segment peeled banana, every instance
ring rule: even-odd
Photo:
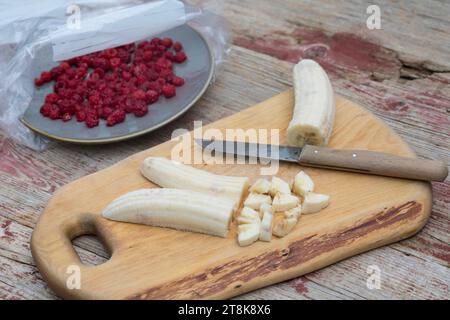
[[[323,209],[328,206],[330,198],[330,197],[331,196],[322,194],[314,193],[310,192],[305,195],[304,200],[302,206],[302,213],[308,214],[313,213],[315,213]]]
[[[295,103],[293,112],[293,116],[288,126],[287,133],[287,141],[289,145],[301,147],[306,144],[317,145],[319,146],[327,144],[332,131],[335,113],[335,103],[333,89],[326,73],[319,64],[312,60],[307,59],[303,59],[293,68],[293,76],[295,96]]]
[[[160,227],[165,227],[208,234],[223,237],[227,236],[231,219],[234,211],[234,203],[229,200],[190,190],[186,190],[163,188],[155,188],[153,189],[142,189],[124,194],[110,203],[102,212],[103,217],[112,220],[135,223],[150,225]]]
[[[150,157],[145,159],[141,166],[141,172],[146,178],[162,187],[171,188],[184,189],[202,192],[222,198],[228,199],[234,202],[235,208],[239,207],[243,193],[248,189],[249,179],[246,177],[224,176],[215,174],[188,166],[181,163],[160,157]]]

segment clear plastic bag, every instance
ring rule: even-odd
[[[76,7],[68,0],[24,0],[12,3],[8,0],[0,0],[0,78],[0,129],[15,140],[35,150],[42,150],[48,145],[49,140],[31,131],[20,122],[20,118],[30,104],[34,91],[34,81],[33,67],[37,62],[35,61],[36,53],[45,46],[52,45],[54,61],[64,60],[77,56],[145,39],[185,23],[189,24],[205,37],[213,51],[217,71],[226,59],[230,46],[230,36],[226,21],[221,17],[199,7],[186,5],[183,1],[173,0],[86,0],[78,1]]]

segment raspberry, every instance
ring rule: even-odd
[[[156,81],[154,81],[149,84],[149,89],[155,90],[156,92],[161,93],[161,85]]]
[[[118,123],[120,123],[124,121],[126,116],[126,113],[122,110],[117,110],[107,118],[107,126],[112,126]]]
[[[75,79],[71,79],[73,80],[69,80],[67,83],[68,88],[72,89],[76,89],[74,88],[78,87],[79,81]]]
[[[44,82],[41,78],[37,78],[34,80],[35,86],[39,87],[43,85],[44,83]]]
[[[110,116],[113,112],[113,109],[109,107],[105,107],[104,109],[103,107],[103,115],[106,117]]]
[[[48,103],[45,103],[45,104],[41,106],[40,111],[41,114],[46,117],[49,117],[52,110],[52,105]]]
[[[82,122],[85,121],[86,117],[86,113],[83,111],[79,111],[74,115],[76,115],[76,119],[78,122]]]
[[[98,74],[98,76],[100,79],[104,77],[105,73],[105,71],[101,68],[96,68],[93,70],[93,74]]]
[[[113,58],[110,60],[110,64],[112,68],[116,68],[120,66],[122,62],[120,58]]]
[[[151,89],[147,91],[145,95],[145,99],[146,103],[147,103],[151,104],[157,102],[159,98],[159,93],[156,91]]]
[[[167,48],[170,48],[172,46],[173,42],[171,38],[165,38],[161,40],[161,44]]]
[[[153,56],[153,52],[154,51],[148,50],[144,52],[142,57],[144,61],[148,62],[152,60]]]
[[[52,109],[49,114],[49,117],[54,120],[59,119],[60,119],[61,115],[60,117],[60,111],[58,107],[52,107]]]
[[[159,45],[161,43],[161,39],[156,37],[152,39],[151,39],[150,43],[154,45]]]
[[[174,56],[173,52],[169,51],[166,51],[164,55],[165,58],[171,61],[173,61],[174,57]]]
[[[139,107],[136,107],[133,112],[136,117],[142,117],[148,113],[148,107],[147,105],[143,105]]]
[[[174,86],[170,84],[165,84],[162,88],[162,92],[165,97],[168,98],[174,97],[176,94],[176,90],[175,86]]]
[[[174,61],[178,63],[180,63],[184,62],[187,58],[186,54],[184,52],[180,51],[176,53],[174,57]]]
[[[76,79],[82,79],[86,76],[88,71],[87,68],[83,67],[80,67],[76,69],[75,76]]]
[[[51,75],[52,73],[52,78],[55,79],[59,76],[63,74],[64,70],[59,66],[55,67],[50,70]]]
[[[60,65],[60,67],[65,71],[66,71],[71,68],[70,64],[69,63],[64,61],[65,62],[61,62]]]
[[[52,80],[52,76],[51,72],[47,71],[45,71],[41,73],[40,77],[44,83],[48,82]]]
[[[163,78],[158,78],[157,81],[158,85],[161,87],[165,85],[166,84],[166,80]]]
[[[146,95],[144,91],[142,90],[138,90],[133,93],[133,98],[137,100],[145,100]]]
[[[89,97],[89,103],[92,105],[99,105],[100,103],[100,98],[98,94],[94,94],[90,96]]]
[[[107,49],[105,50],[105,54],[107,58],[113,58],[117,56],[117,50],[114,48],[110,48],[112,49]]]
[[[173,49],[177,52],[181,51],[183,48],[182,44],[179,42],[175,42],[173,45]]]
[[[180,86],[184,85],[185,81],[182,77],[174,76],[171,81],[172,84],[179,87]]]
[[[125,81],[129,81],[132,77],[131,73],[127,72],[128,71],[123,71],[122,73],[122,77]]]
[[[174,75],[174,73],[172,68],[165,68],[167,69],[162,69],[159,75],[159,77],[164,78],[170,77],[171,79]]]
[[[90,128],[98,126],[99,122],[99,120],[97,116],[92,114],[88,114],[90,115],[87,115],[85,120],[86,124],[87,127]]]
[[[46,103],[53,104],[57,102],[60,98],[57,93],[51,93],[46,96],[45,101]]]
[[[172,61],[169,60],[165,58],[159,58],[156,63],[156,65],[159,65],[161,69],[172,69]]]
[[[111,115],[107,117],[106,122],[107,126],[113,126],[117,123],[115,117]]]

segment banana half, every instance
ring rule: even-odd
[[[295,96],[295,103],[292,117],[287,130],[287,141],[289,145],[301,147],[306,144],[317,145],[319,146],[327,144],[331,134],[334,122],[335,110],[335,101],[332,86],[326,73],[319,64],[312,60],[307,59],[303,59],[293,68],[293,76]]]

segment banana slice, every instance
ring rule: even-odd
[[[260,223],[260,217],[259,213],[254,210],[253,209],[248,207],[245,207],[241,210],[240,214],[237,218],[238,225],[239,224],[251,224]]]
[[[273,211],[277,212],[286,211],[290,209],[294,208],[299,204],[299,200],[298,197],[294,196],[295,195],[287,194],[277,193],[273,200],[272,205],[272,207]]]
[[[110,203],[102,212],[103,217],[111,220],[143,224],[159,227],[165,227],[208,234],[222,237],[226,237],[228,233],[230,221],[232,217],[234,209],[234,203],[229,200],[190,190],[168,189],[154,188],[156,189],[142,189],[125,194]]]
[[[273,214],[272,206],[266,203],[265,203],[263,204],[262,204],[259,211],[259,215],[261,219],[262,219],[265,212],[268,211]]]
[[[272,238],[273,220],[273,214],[270,209],[270,207],[264,206],[262,206],[263,218],[262,218],[260,231],[259,240],[263,241],[270,242]]]
[[[275,176],[272,177],[271,185],[269,191],[270,195],[273,197],[275,197],[277,193],[285,194],[289,194],[291,193],[291,189],[288,183],[283,180],[282,179]]]
[[[244,202],[244,206],[249,207],[256,210],[259,210],[262,204],[266,204],[271,205],[272,201],[271,197],[268,195],[251,192]]]
[[[266,179],[259,179],[251,186],[249,191],[252,192],[256,193],[265,194],[269,193],[270,187],[271,187],[271,183]]]
[[[311,192],[314,190],[314,183],[312,179],[303,171],[301,171],[295,176],[293,186],[293,192],[298,195],[304,197],[306,193]]]
[[[214,196],[232,200],[235,204],[235,208],[238,208],[241,202],[241,198],[248,188],[249,180],[247,177],[224,176],[213,174],[209,172],[194,168],[175,161],[160,157],[150,157],[145,159],[141,166],[141,173],[152,182],[162,187],[192,190],[210,194]]]
[[[307,214],[315,213],[323,209],[328,206],[330,200],[330,196],[328,195],[321,194],[315,193],[310,192],[305,195],[304,200],[302,206],[302,213]]]
[[[260,224],[244,224],[238,226],[238,242],[240,246],[248,246],[252,244],[258,240],[260,233]]]
[[[293,76],[295,96],[295,102],[292,119],[288,125],[287,134],[287,141],[289,145],[301,147],[306,144],[317,145],[327,145],[333,128],[335,113],[335,101],[332,86],[326,73],[319,64],[312,60],[307,59],[303,59],[293,68]]]
[[[285,218],[294,218],[298,220],[302,212],[302,207],[303,206],[299,205],[296,207],[286,211],[283,213]]]
[[[260,218],[259,213],[252,209],[248,207],[244,207],[241,212],[237,219],[238,224],[238,242],[240,246],[247,246],[253,243],[258,240],[261,228],[261,222]]]
[[[273,227],[272,233],[276,236],[279,237],[283,237],[290,233],[297,223],[298,220],[295,218],[285,218],[276,221]]]

